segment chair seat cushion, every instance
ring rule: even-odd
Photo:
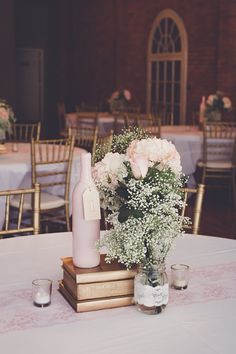
[[[48,210],[56,208],[58,208],[65,205],[65,200],[61,197],[45,192],[41,192],[40,197],[41,198],[40,205],[40,209],[43,210]],[[31,195],[27,194],[24,199],[24,205],[23,209],[26,210],[30,210],[31,208]],[[19,208],[19,204],[20,196],[16,195],[11,201],[10,204],[12,207]]]
[[[205,163],[202,161],[198,161],[197,165],[200,167],[204,167],[216,169],[230,169],[234,167],[234,165],[229,161],[209,161],[206,163]]]

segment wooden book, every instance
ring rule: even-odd
[[[133,279],[136,274],[136,269],[127,270],[124,266],[117,262],[107,263],[105,261],[105,255],[101,255],[101,259],[99,267],[89,268],[78,268],[73,265],[72,257],[62,258],[62,268],[68,272],[77,284],[99,282],[120,280],[127,279]]]
[[[108,281],[104,282],[82,283],[76,283],[70,274],[64,269],[63,276],[63,284],[69,291],[76,300],[96,299],[101,298],[115,296],[134,295],[134,279],[125,279]]]
[[[74,299],[74,298],[64,286],[62,281],[59,285],[59,291],[72,307],[76,312],[85,312],[97,310],[114,308],[133,305],[133,296],[128,296],[110,297],[99,299],[88,300],[78,301]]]

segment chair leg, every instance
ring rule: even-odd
[[[232,171],[232,184],[233,200],[234,205],[236,208],[236,180],[235,167]]]
[[[205,184],[206,174],[206,168],[203,167],[202,173],[201,184],[205,185],[203,184]]]
[[[65,209],[66,221],[67,231],[71,231],[70,221],[69,208],[69,204],[65,204]]]

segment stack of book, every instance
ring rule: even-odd
[[[136,272],[136,269],[128,270],[117,262],[107,263],[105,261],[105,256],[101,254],[101,261],[98,267],[86,269],[74,267],[72,257],[63,258],[62,260],[63,278],[59,285],[59,291],[74,309],[77,312],[83,312],[125,306],[133,305],[134,279]]]

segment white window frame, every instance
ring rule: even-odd
[[[151,112],[151,69],[153,61],[181,60],[181,68],[180,91],[180,119],[179,124],[181,125],[186,123],[186,102],[187,80],[187,68],[188,50],[188,46],[187,33],[184,24],[182,20],[176,12],[170,9],[165,9],[158,14],[154,21],[149,35],[148,44],[148,49],[147,72],[147,112]],[[152,53],[152,43],[155,32],[161,21],[161,20],[165,18],[171,18],[175,22],[180,34],[181,42],[181,52],[159,53]]]

